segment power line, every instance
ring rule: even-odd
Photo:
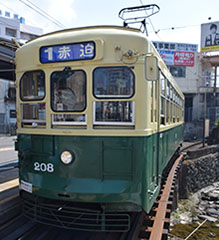
[[[190,25],[184,26],[172,27],[160,29],[157,31],[161,31],[172,30],[184,28],[195,27],[200,26],[200,24],[198,25]]]
[[[28,7],[36,12],[42,16],[56,25],[62,28],[65,27],[64,25],[60,23],[56,20],[52,20],[51,18],[52,17],[47,14],[41,12],[45,12],[41,10],[40,11],[36,9],[36,6],[33,4],[31,5],[35,6],[35,8],[33,7],[27,3],[22,0],[19,0],[19,1]],[[37,7],[39,10],[40,8]],[[29,0],[28,2],[30,2]]]
[[[67,27],[64,25],[53,17],[47,13],[42,9],[40,8],[36,5],[30,1],[29,0],[25,0],[31,4],[46,15],[53,20],[58,24],[63,27]]]
[[[149,21],[155,34],[156,34],[161,41],[162,41],[162,40],[158,34],[159,30],[157,32],[150,18],[148,18]],[[141,5],[144,5],[142,0],[140,0]],[[145,9],[145,13],[148,17],[148,15],[146,11]]]
[[[6,8],[11,11],[15,14],[18,12],[15,11],[11,8],[10,8],[2,3],[0,3],[0,4]],[[26,20],[33,25],[36,25],[28,19]]]

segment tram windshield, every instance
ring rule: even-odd
[[[45,76],[44,72],[40,70],[35,70],[37,71],[33,71],[25,72],[22,77],[20,83],[21,94],[20,95],[22,100],[27,100],[25,101],[32,100],[41,100],[44,98],[45,94]]]
[[[86,99],[85,95],[86,91],[86,77],[84,71],[80,70],[71,70],[69,71],[57,71],[52,73],[51,78],[51,106],[53,110],[53,111],[64,112],[80,112],[84,110],[86,105]]]
[[[94,71],[94,93],[95,97],[100,98],[131,98],[134,93],[134,75],[130,68],[124,67],[102,67],[100,68],[96,68]]]

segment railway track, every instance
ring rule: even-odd
[[[16,169],[18,166],[18,160],[12,160],[14,161],[10,161],[5,163],[1,163],[0,166],[0,173],[14,169]]]
[[[145,239],[154,240],[164,240],[168,239],[168,233],[170,222],[170,217],[171,211],[174,201],[174,191],[176,183],[178,170],[179,170],[182,159],[183,153],[190,148],[201,143],[200,142],[184,147],[177,156],[173,159],[173,163],[162,179],[162,184],[159,196],[155,202],[149,215],[143,213],[132,215],[132,226],[129,232],[122,233],[110,232],[94,232],[76,231],[43,225],[38,223],[33,222],[20,215],[15,218],[8,221],[0,228],[0,240],[10,240],[17,239],[24,240],[35,239],[39,240],[50,239],[58,240],[64,239],[79,240],[147,240]]]
[[[19,197],[18,182],[18,168],[17,170],[18,161],[12,161],[1,164],[0,165],[0,227],[8,223],[12,218],[21,213],[21,202]]]
[[[168,234],[170,223],[170,217],[172,209],[174,202],[174,195],[177,179],[177,174],[180,168],[180,167],[184,152],[194,146],[201,145],[201,142],[196,142],[182,148],[179,152],[178,156],[175,156],[172,161],[172,165],[169,166],[167,171],[163,176],[161,188],[160,193],[152,208],[150,214],[145,216],[141,226],[141,223],[136,230],[135,234],[133,236],[132,240],[168,240]]]

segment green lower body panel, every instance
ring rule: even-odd
[[[132,212],[144,210],[149,212],[158,194],[162,171],[182,140],[183,136],[183,126],[179,126],[164,132],[145,137],[121,137],[117,136],[113,137],[83,136],[59,136],[18,134],[19,167],[20,187],[22,192],[29,193],[29,198],[36,197],[60,201],[80,203],[89,203],[98,204],[107,211]],[[69,164],[65,164],[61,162],[60,157],[63,151],[69,151],[72,155],[73,161]]]

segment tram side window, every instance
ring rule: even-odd
[[[83,70],[71,70],[69,71],[56,71],[52,73],[51,78],[51,106],[53,111],[58,112],[83,112],[86,106],[86,76]]]
[[[131,98],[134,94],[134,74],[130,68],[126,67],[99,67],[94,70],[93,75],[93,93],[96,98],[101,99],[109,99],[104,101],[96,101],[93,106],[94,112],[94,125],[134,125],[134,106],[135,106],[133,101],[112,101],[112,99],[127,99]]]
[[[160,76],[160,80],[161,96],[160,111],[161,120],[161,124],[165,124],[165,92],[166,80],[164,76],[163,75],[162,73]]]
[[[168,80],[167,79],[166,92],[166,122],[167,124],[170,123],[170,84]]]
[[[175,89],[173,89],[173,123],[175,123],[176,119],[175,120],[176,110],[175,98],[176,94]]]
[[[150,103],[151,109],[151,122],[155,121],[154,120],[154,113],[153,115],[154,111],[153,108],[154,110],[154,102],[153,98],[154,94],[154,87],[153,82],[149,82],[149,84],[151,91],[151,105]]]
[[[134,75],[131,69],[127,67],[99,67],[94,70],[93,77],[93,88],[94,96],[98,98],[129,98],[133,96],[134,92]]]
[[[25,72],[21,78],[20,83],[20,94],[21,100],[25,101],[36,100],[42,100],[45,96],[45,76],[44,72],[40,70],[35,70],[37,71],[33,71]]]
[[[132,101],[100,101],[98,102],[94,102],[95,116],[94,123],[96,124],[103,125],[107,124],[108,125],[112,124],[113,125],[134,125],[134,102]]]
[[[171,123],[173,120],[173,101],[172,103],[173,97],[173,88],[171,84],[170,85],[170,119],[169,119]]]

